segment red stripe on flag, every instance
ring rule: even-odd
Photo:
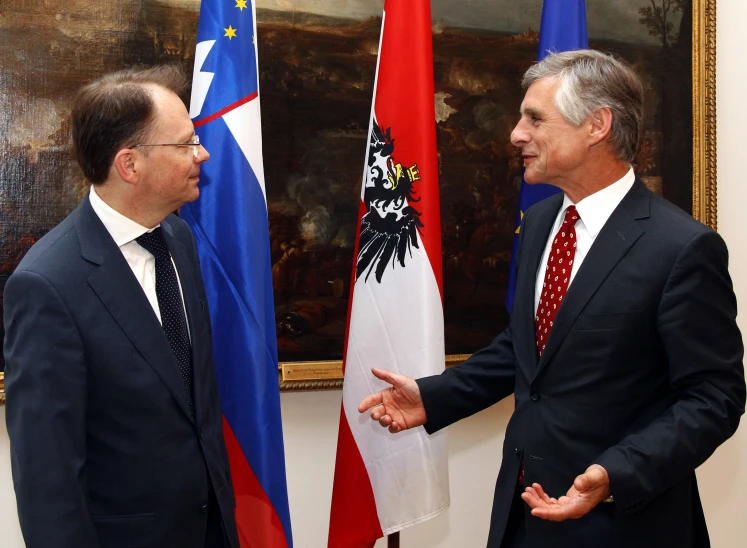
[[[415,184],[416,195],[423,200],[412,205],[422,213],[420,219],[425,225],[420,234],[443,300],[443,286],[441,244],[441,218],[439,198],[436,123],[433,103],[434,91],[434,74],[430,4],[429,0],[406,1],[386,0],[385,5],[385,18],[375,94],[375,113],[380,127],[384,130],[391,127],[391,134],[395,141],[394,157],[407,168],[416,163],[422,179]]]
[[[241,447],[225,417],[223,417],[223,430],[229,461],[236,503],[235,516],[241,548],[287,548],[288,544],[284,533],[282,523],[272,504],[258,480],[248,462]]]
[[[340,421],[329,533],[328,548],[372,548],[377,538],[384,537],[379,521],[373,492],[367,471],[350,429],[345,413],[344,407],[341,407]]]
[[[258,90],[252,94],[239,100],[215,113],[194,123],[194,127],[196,128],[211,122],[216,119],[239,107],[249,102],[258,97]]]

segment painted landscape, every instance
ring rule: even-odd
[[[335,17],[287,9],[257,10],[263,138],[280,361],[341,359],[362,172],[381,21],[379,16],[355,17],[344,12]],[[31,245],[74,208],[85,189],[69,159],[69,115],[72,92],[99,74],[136,64],[179,63],[191,74],[198,15],[195,1],[105,0],[92,7],[86,0],[71,0],[62,14],[51,0],[1,0],[0,11],[0,287]],[[486,344],[508,323],[504,303],[522,167],[519,155],[508,140],[523,94],[518,82],[537,54],[539,21],[513,32],[449,25],[449,18],[439,18],[434,4],[435,107],[439,150],[447,354],[470,353]],[[690,3],[682,0],[680,12],[641,12],[651,2],[630,0],[638,14],[630,39],[595,39],[592,9],[588,11],[591,47],[613,52],[631,63],[644,79],[647,95],[645,140],[635,168],[648,185],[690,212],[691,205],[692,157]]]

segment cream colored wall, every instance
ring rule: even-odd
[[[743,51],[744,26],[747,22],[747,3],[742,0],[719,0],[717,26],[718,188],[719,231],[727,241],[731,257],[730,269],[741,309],[747,308],[747,246],[744,235],[747,228],[747,170],[743,169],[747,128],[747,63]],[[449,428],[449,453],[452,506],[449,511],[435,519],[402,532],[402,546],[408,548],[455,548],[483,546],[486,540],[494,480],[500,464],[500,447],[512,402],[506,401]],[[310,393],[284,393],[281,397],[292,522],[296,548],[323,548],[326,544],[340,402],[340,391]],[[746,419],[736,435],[719,449],[698,471],[699,482],[714,548],[742,546],[747,535],[747,520],[743,517],[747,503],[747,423]],[[0,547],[23,548],[18,524],[9,466],[9,451],[4,409],[0,409]],[[743,311],[738,319],[743,333],[747,336],[747,315]],[[381,540],[376,548],[386,546]]]

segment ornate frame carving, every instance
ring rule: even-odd
[[[715,230],[717,226],[716,157],[716,0],[693,0],[692,60],[693,113],[693,216]],[[296,391],[338,389],[342,387],[342,363],[338,361],[323,362],[280,362],[278,373],[280,389],[284,391]],[[447,356],[446,367],[462,363],[468,355]],[[0,405],[5,404],[4,374],[0,372]]]
[[[693,0],[692,78],[693,96],[693,216],[713,229],[717,230],[717,197],[716,174],[717,163],[716,138],[716,0]]]

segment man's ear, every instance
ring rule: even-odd
[[[117,172],[120,178],[124,181],[130,184],[137,184],[138,180],[138,170],[136,164],[134,151],[131,149],[121,149],[115,156],[113,163],[113,167]]]
[[[591,140],[591,145],[593,146],[606,139],[612,130],[613,118],[612,112],[609,108],[605,107],[596,110],[591,114],[588,121],[589,127],[589,136]]]

